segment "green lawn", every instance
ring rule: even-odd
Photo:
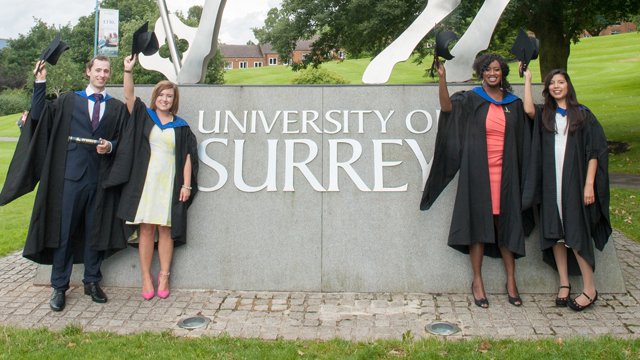
[[[608,337],[589,339],[582,338],[535,340],[492,340],[477,338],[472,340],[450,341],[434,338],[414,342],[409,335],[405,341],[391,340],[368,342],[351,342],[342,340],[320,341],[263,341],[256,339],[239,339],[226,336],[194,338],[172,336],[166,333],[158,334],[147,333],[125,336],[103,333],[86,333],[76,326],[68,326],[61,332],[52,332],[46,329],[24,330],[0,326],[0,346],[3,350],[0,359],[134,359],[141,358],[164,359],[189,359],[193,358],[220,359],[380,359],[396,359],[400,358],[421,359],[539,359],[604,359],[611,360],[640,358],[640,340],[625,340]]]
[[[226,70],[225,75],[225,84],[230,85],[288,85],[297,74],[287,66],[270,66],[258,68]],[[339,74],[353,85],[362,84],[361,77],[370,61],[370,59],[352,59],[344,61],[335,61],[323,64],[322,67]],[[425,72],[426,64],[418,65],[411,61],[407,61],[396,65],[389,81],[389,84],[418,84],[433,80],[424,76]],[[432,61],[428,58],[429,65],[429,67]]]
[[[0,256],[6,255],[22,248],[25,240],[30,219],[32,207],[35,196],[35,191],[4,206],[0,206]],[[15,148],[16,142],[0,142],[0,188],[4,184],[9,164]],[[0,136],[5,136],[2,131]],[[1,125],[2,118],[0,118]]]
[[[0,137],[18,137],[20,132],[16,122],[21,114],[14,114],[12,115],[0,116]]]
[[[640,242],[640,190],[620,189],[613,188],[611,191],[610,214],[612,225],[612,227],[623,232],[626,236],[639,242]]]

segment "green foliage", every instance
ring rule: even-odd
[[[309,68],[304,70],[303,70],[292,80],[292,84],[299,84],[297,85],[306,84],[347,84],[348,82],[342,77],[336,73],[330,71],[323,68]]]
[[[70,49],[62,55],[55,66],[47,65],[47,92],[51,95],[56,96],[65,91],[75,90],[86,86],[84,75],[85,64],[94,56],[95,10],[86,16],[80,17],[75,26],[56,27],[47,25],[44,21],[38,20],[32,29],[25,35],[21,35],[8,42],[8,47],[0,51],[0,89],[31,87],[33,67],[41,52],[59,31],[63,40],[69,45]],[[145,22],[150,22],[150,31],[159,17],[157,2],[153,0],[102,0],[101,8],[119,10],[119,30],[120,34],[119,55],[111,59],[112,74],[109,84],[121,84],[123,77],[122,69],[124,57],[130,54],[131,44],[131,34]],[[209,63],[206,77],[207,83],[224,83],[224,63],[219,53]],[[135,66],[134,75],[137,84],[154,84],[165,78],[161,73],[144,69],[140,66]],[[195,6],[190,9],[184,21],[191,26],[197,26],[202,10],[202,6]],[[178,42],[181,51],[186,51],[188,44],[183,40]],[[165,44],[161,50],[161,54],[168,58],[168,51]]]
[[[69,26],[58,28],[48,25],[39,19],[27,35],[20,35],[15,39],[9,40],[8,45],[0,54],[0,88],[21,88],[25,86],[32,77],[32,73],[36,60],[54,37],[59,31],[65,40],[71,30]]]
[[[11,89],[0,92],[0,116],[5,115],[19,113],[30,108],[30,97],[24,90],[20,89]]]
[[[270,42],[282,57],[289,56],[297,39],[319,38],[313,45],[313,55],[304,61],[315,65],[328,59],[322,55],[341,47],[357,57],[366,52],[377,54],[394,40],[412,23],[425,7],[427,2],[422,0],[359,0],[347,1],[325,0],[283,0],[279,8],[271,9],[263,27],[254,30],[255,36],[262,42]],[[524,27],[535,32],[540,41],[541,70],[543,75],[552,68],[566,67],[571,41],[577,41],[580,33],[585,29],[601,26],[602,22],[614,22],[629,14],[637,14],[640,5],[639,1],[623,0],[559,1],[554,0],[511,0],[500,20],[489,50],[507,54],[518,27]],[[484,4],[483,0],[462,1],[458,7],[443,23],[445,27],[453,29],[462,34]],[[423,56],[430,53],[428,43],[433,37],[433,32],[417,46],[417,52]]]

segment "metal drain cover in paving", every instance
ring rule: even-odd
[[[191,317],[182,319],[179,321],[177,325],[181,328],[187,329],[190,330],[201,328],[207,326],[207,325],[210,321],[211,320],[203,316],[194,316],[196,317]]]
[[[433,322],[425,326],[425,330],[430,333],[436,335],[442,335],[446,336],[448,335],[452,335],[460,331],[460,328],[456,325],[452,323],[446,322]]]

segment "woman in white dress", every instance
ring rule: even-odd
[[[130,233],[138,232],[138,243],[142,284],[142,297],[148,301],[156,295],[161,298],[169,297],[169,278],[174,247],[186,243],[186,221],[187,209],[195,195],[197,170],[197,146],[195,138],[186,121],[176,115],[179,107],[179,94],[177,85],[165,80],[158,83],[153,89],[149,108],[138,98],[134,97],[134,85],[132,71],[136,61],[136,56],[127,56],[124,61],[124,96],[131,118],[128,140],[122,147],[124,153],[117,155],[129,160],[131,172],[128,181],[123,188],[119,216],[126,221]],[[154,287],[151,265],[155,246],[156,232],[160,271],[157,277],[157,292]]]
[[[555,301],[557,306],[568,306],[574,310],[581,311],[592,305],[597,299],[598,294],[594,279],[595,260],[593,246],[602,250],[612,232],[609,217],[609,194],[607,141],[602,128],[596,118],[587,107],[579,103],[568,73],[561,69],[553,70],[546,76],[543,90],[544,104],[535,105],[532,98],[531,73],[528,69],[524,71],[525,81],[524,110],[534,122],[534,147],[532,163],[539,164],[538,171],[540,182],[538,186],[538,197],[541,203],[541,245],[544,260],[559,272],[559,290]],[[572,300],[570,296],[571,288],[568,275],[582,275],[582,293]]]

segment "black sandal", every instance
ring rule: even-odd
[[[575,300],[575,298],[568,302],[568,305],[572,310],[577,311],[582,311],[594,304],[597,299],[598,295],[598,294],[597,290],[596,293],[593,299],[584,292],[581,294],[584,295],[589,301],[590,302],[586,305],[582,305],[578,304]]]
[[[471,290],[472,296],[474,300],[475,305],[484,309],[488,308],[489,307],[489,303],[486,297],[484,298],[477,299],[474,294],[473,287],[473,281],[471,285]]]
[[[520,296],[518,295],[517,295],[514,297],[513,297],[509,294],[508,285],[505,285],[506,290],[508,297],[508,301],[510,304],[515,306],[518,307],[522,306],[523,302]]]
[[[559,293],[560,289],[564,289],[563,288],[569,289],[569,294],[565,297],[556,297],[555,302],[556,306],[561,307],[565,307],[567,306],[570,299],[571,289],[571,285],[565,286],[567,285],[560,285],[558,291]]]

